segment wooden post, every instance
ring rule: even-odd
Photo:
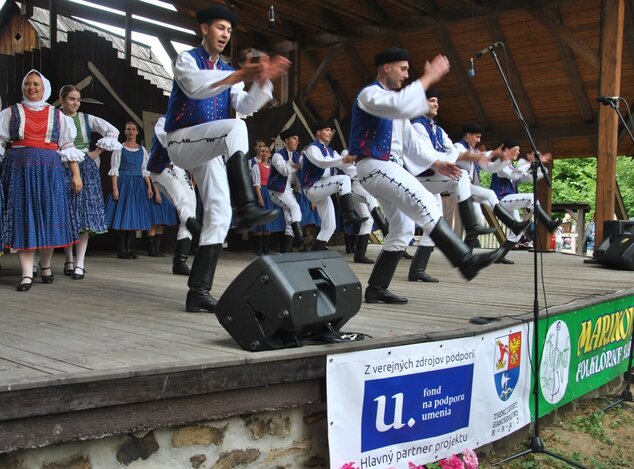
[[[131,67],[131,63],[132,53],[131,51],[132,47],[132,40],[131,36],[132,30],[132,23],[131,0],[125,0],[125,47],[124,58],[128,66]]]
[[[603,240],[603,222],[613,219],[615,211],[616,173],[616,165],[619,121],[615,111],[608,106],[601,105],[599,109],[598,130],[597,172],[595,244],[598,246]],[[624,14],[624,0],[604,0],[602,4],[602,26],[600,85],[600,96],[618,96],[620,92]]]

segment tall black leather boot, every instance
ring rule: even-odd
[[[502,253],[498,260],[497,259],[496,263],[512,265],[515,262],[505,257],[508,253],[515,245],[516,243],[513,241],[506,240],[502,245],[501,248]]]
[[[548,214],[541,206],[542,205],[537,204],[535,208],[535,214],[539,220],[547,229],[551,233],[555,231],[562,223],[562,219],[553,220]]]
[[[294,247],[301,251],[305,249],[309,245],[313,238],[310,234],[305,236],[303,232],[301,227],[300,222],[294,222],[290,224],[293,231],[294,237],[293,247]]]
[[[507,210],[500,204],[496,204],[494,208],[493,212],[502,223],[510,229],[516,235],[521,234],[528,226],[532,221],[529,219],[522,221],[518,220]]]
[[[431,283],[438,283],[439,279],[432,277],[426,273],[426,270],[430,256],[434,249],[434,246],[418,246],[415,254],[410,266],[408,277],[408,281],[419,281]]]
[[[194,258],[188,282],[189,289],[186,299],[186,312],[199,312],[203,309],[210,312],[215,312],[217,301],[210,293],[215,272],[219,256],[222,250],[222,244],[217,244],[200,246]]]
[[[341,211],[342,219],[343,223],[347,225],[351,225],[363,222],[367,220],[367,217],[362,217],[357,214],[354,209],[352,197],[351,193],[339,196],[339,206]]]
[[[255,247],[254,251],[257,255],[261,255],[263,250],[262,246],[263,240],[263,235],[259,234],[257,234],[253,236],[253,238]]]
[[[199,237],[201,232],[201,227],[196,218],[192,217],[191,217],[187,219],[185,223],[186,227],[194,237]]]
[[[138,255],[134,254],[132,251],[133,244],[136,237],[136,231],[126,231],[126,254],[128,259],[138,259]]]
[[[381,231],[384,237],[389,233],[389,224],[385,216],[380,207],[375,207],[371,212],[374,222]]]
[[[311,250],[312,251],[323,251],[327,249],[326,247],[328,243],[328,241],[320,240],[316,240]]]
[[[165,257],[165,256],[161,251],[161,247],[163,234],[157,234],[155,237],[154,241],[154,245],[156,253],[157,253],[158,257]]]
[[[262,235],[263,240],[262,241],[262,254],[266,255],[270,254],[270,243],[271,235],[269,234],[266,234]]]
[[[398,263],[403,255],[403,251],[388,251],[382,250],[376,260],[370,277],[368,281],[368,285],[365,291],[365,299],[366,303],[406,304],[408,302],[407,298],[398,296],[390,292],[388,288],[397,267]]]
[[[189,268],[186,263],[191,246],[191,239],[187,238],[183,238],[178,240],[177,240],[174,252],[173,258],[172,273],[175,275],[190,275],[191,272]]]
[[[123,259],[129,259],[127,252],[127,232],[122,230],[117,230],[117,241],[118,247],[117,254],[118,258]]]
[[[355,252],[356,236],[357,235],[348,234],[344,234],[345,243],[346,249],[346,254],[351,254]]]
[[[459,268],[463,276],[468,280],[473,279],[478,273],[482,269],[488,266],[497,260],[502,254],[502,247],[493,253],[473,255],[470,250],[462,241],[451,228],[442,216],[430,234],[430,235],[436,246],[441,250],[454,266]]]
[[[370,264],[374,264],[374,261],[370,259],[366,256],[369,239],[369,234],[357,236],[356,247],[354,253],[354,263]]]
[[[148,256],[153,257],[159,257],[159,255],[156,249],[156,243],[155,243],[157,234],[153,236],[147,236],[146,240],[147,246],[147,250]]]
[[[241,152],[236,152],[227,160],[226,165],[232,207],[236,209],[237,213],[237,226],[234,228],[239,232],[249,231],[255,225],[265,224],[274,220],[277,216],[277,209],[266,210],[258,205],[256,193],[253,184],[248,164],[247,157]]]
[[[458,207],[461,218],[467,237],[472,236],[476,236],[493,233],[497,230],[492,227],[487,227],[479,225],[474,206],[472,196],[467,199],[458,203]]]
[[[294,238],[292,235],[284,235],[280,243],[280,253],[285,253],[290,251],[293,244]]]

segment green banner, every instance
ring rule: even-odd
[[[547,318],[539,319],[539,354],[540,358],[539,381],[539,403],[540,417],[600,387],[626,372],[628,366],[634,321],[634,296],[625,297]],[[534,419],[534,394],[530,396],[531,419]]]

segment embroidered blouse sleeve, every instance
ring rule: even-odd
[[[10,135],[9,126],[11,113],[10,108],[6,108],[0,112],[0,162],[5,153],[6,143],[10,142],[11,138]]]
[[[119,170],[121,159],[121,150],[116,150],[112,152],[111,159],[111,168],[109,172],[108,173],[109,176],[119,176]]]
[[[103,119],[92,115],[88,115],[89,124],[92,130],[104,137],[97,141],[96,146],[105,150],[110,151],[121,149],[121,144],[118,140],[119,134],[119,130]]]
[[[147,165],[149,157],[149,155],[145,147],[141,146],[140,145],[141,150],[142,148],[143,156],[141,171],[142,169],[142,175],[145,177],[149,177],[150,173],[147,169]]]
[[[251,173],[253,185],[255,187],[261,187],[260,178],[260,171],[259,166],[256,162],[251,168]]]
[[[55,111],[59,113],[60,119],[60,133],[58,141],[60,157],[63,162],[79,162],[83,161],[85,157],[85,153],[79,150],[74,146],[74,142],[77,135],[75,124],[70,117],[66,116],[60,111]]]

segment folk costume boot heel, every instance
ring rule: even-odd
[[[291,226],[294,236],[293,246],[299,250],[303,250],[311,243],[314,238],[310,235],[304,235],[301,227],[299,222],[292,222]]]
[[[528,219],[523,221],[518,220],[507,210],[500,204],[497,204],[494,208],[493,212],[502,223],[510,229],[516,235],[521,234],[530,224],[532,220]]]
[[[464,277],[468,280],[472,280],[484,268],[495,262],[502,254],[502,248],[491,253],[474,255],[453,230],[443,217],[441,217],[432,231],[430,235],[435,244],[445,255],[455,267],[458,267]]]
[[[215,312],[217,301],[210,293],[217,264],[222,248],[222,244],[217,244],[200,246],[194,258],[191,269],[188,282],[189,289],[186,299],[186,311],[193,313],[203,310],[213,313]]]
[[[183,238],[178,240],[177,240],[174,252],[173,258],[172,273],[175,275],[190,275],[191,271],[190,270],[186,263],[191,246],[191,239],[187,238]]]
[[[408,276],[408,281],[414,281],[412,282],[420,281],[430,283],[439,283],[438,279],[430,276],[426,271],[429,259],[434,249],[434,246],[419,246],[416,251],[414,258],[411,263]]]
[[[240,151],[235,153],[227,160],[226,165],[232,207],[236,209],[237,213],[237,222],[236,231],[241,232],[249,231],[255,225],[266,224],[274,220],[277,216],[279,210],[275,209],[268,210],[259,206],[257,199],[246,156]]]
[[[370,277],[368,281],[368,285],[365,291],[365,303],[407,304],[407,298],[398,296],[389,291],[388,289],[399,262],[403,255],[403,251],[388,251],[382,250],[376,260]]]
[[[459,203],[458,204],[459,213],[465,229],[467,237],[483,235],[493,233],[497,230],[492,227],[487,227],[479,225],[474,206],[472,196]]]

